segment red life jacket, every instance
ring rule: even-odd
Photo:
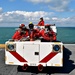
[[[17,40],[19,40],[23,37],[21,36],[19,31],[16,31],[14,35],[13,34],[12,39]]]
[[[40,33],[40,36],[44,37],[42,38],[48,41],[50,41],[48,40],[52,41],[56,40],[56,37],[55,32],[51,31],[49,33],[45,33],[45,32],[44,28]]]
[[[40,21],[38,24],[38,26],[44,26],[44,21]]]
[[[26,33],[22,35],[22,37],[26,37],[29,36],[28,30],[24,32]]]
[[[35,37],[38,37],[39,35],[39,30],[38,29],[34,29],[30,31],[29,30],[30,41],[33,41]]]

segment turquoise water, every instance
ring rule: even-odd
[[[64,43],[71,43],[71,44],[75,43],[75,27],[57,27],[57,40],[62,41]],[[0,45],[2,43],[3,44],[9,39],[11,39],[15,31],[15,27],[0,27]]]
[[[4,44],[9,38],[10,40],[13,35],[15,31],[15,28],[9,27],[0,27],[0,45],[1,43]]]
[[[57,35],[57,39],[63,42],[64,43],[69,43],[74,44],[75,42],[75,27],[61,27],[57,28],[57,33],[58,31]]]

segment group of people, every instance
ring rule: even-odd
[[[21,24],[18,29],[12,37],[12,39],[16,41],[24,39],[26,40],[33,41],[39,39],[43,42],[51,42],[49,41],[53,42],[51,41],[56,41],[56,33],[54,32],[53,31],[50,27],[50,25],[44,25],[44,21],[43,18],[40,18],[40,22],[35,26],[43,26],[46,28],[40,29],[36,28],[35,30],[34,25],[31,21],[31,23],[29,23],[28,28],[24,25],[26,24]]]

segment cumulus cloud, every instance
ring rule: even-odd
[[[64,26],[66,26],[64,27],[68,26],[72,27],[70,26],[75,26],[75,20],[74,22],[75,16],[72,17],[60,18],[56,17],[52,17],[52,20],[51,21],[56,24],[58,25],[56,26],[61,26],[59,27]]]
[[[38,4],[38,3],[45,3],[46,7],[47,5],[49,9],[54,10],[58,12],[71,11],[73,10],[69,9],[69,2],[70,4],[71,0],[27,0],[27,1]],[[41,5],[42,4],[40,4],[40,5]]]
[[[3,13],[0,15],[0,22],[3,23],[21,23],[19,22],[29,23],[30,21],[34,22],[38,22],[38,21],[40,17],[44,17],[45,19],[45,17],[53,15],[55,13],[51,12],[39,11],[32,12],[22,11],[13,11],[9,12]]]
[[[35,3],[48,3],[52,1],[50,0],[27,0],[27,1]]]
[[[46,24],[56,24],[56,26],[72,26],[70,25],[74,26],[75,24],[75,16],[71,17],[61,18],[57,17],[53,17],[55,14],[52,12],[38,11],[33,12],[21,11],[10,11],[12,12],[8,12],[0,14],[0,25],[4,23],[6,24],[7,22],[8,26],[10,26],[9,23],[14,25],[12,26],[15,26],[15,23],[17,27],[20,23],[23,23],[27,24],[32,21],[35,25],[36,24],[38,23],[40,17],[44,17],[45,23]]]
[[[70,11],[69,6],[68,6],[70,2],[70,0],[55,0],[57,1],[53,1],[50,3],[51,5],[47,6],[51,9],[59,12]]]

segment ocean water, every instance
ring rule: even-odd
[[[57,40],[64,42],[62,43],[70,44],[74,44],[75,42],[75,27],[57,27]],[[0,44],[4,44],[7,40],[11,39],[14,33],[15,33],[15,29],[17,28],[13,27],[0,27]]]
[[[63,42],[63,43],[70,44],[75,44],[75,27],[58,27],[57,30],[57,40],[59,40]]]

